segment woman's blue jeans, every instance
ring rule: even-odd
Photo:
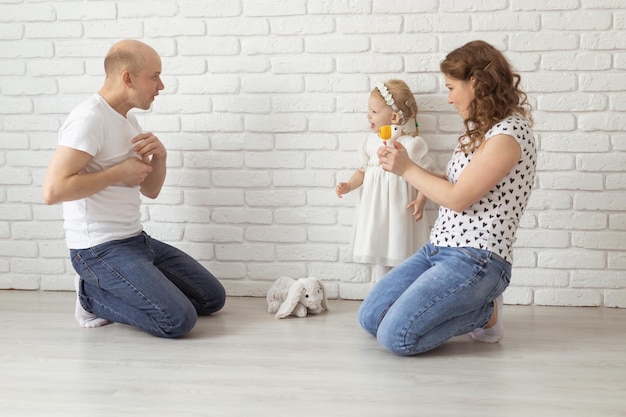
[[[494,306],[493,300],[503,292],[510,282],[511,265],[500,257],[489,251],[471,248],[459,248],[437,247],[428,243],[415,254],[396,267],[377,283],[360,307],[358,317],[362,327],[377,338],[380,344],[394,354],[405,356],[423,353],[439,346],[452,337],[468,333],[487,324],[492,315]]]
[[[143,232],[135,237],[107,242],[87,249],[74,249],[70,251],[73,266],[81,278],[78,293],[81,305],[88,311],[103,319],[133,326],[156,336],[165,337],[179,337],[188,333],[195,325],[198,315],[207,315],[222,309],[226,296],[223,286],[213,275],[195,260],[180,250],[157,240]]]

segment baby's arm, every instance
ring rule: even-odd
[[[358,168],[347,182],[339,182],[336,188],[336,193],[339,198],[342,198],[342,195],[350,192],[361,186],[363,182],[364,178],[365,172],[359,169]]]
[[[414,218],[416,222],[423,219],[423,213],[425,205],[428,199],[425,195],[417,190],[417,194],[416,199],[412,201],[407,205],[407,209],[413,209],[411,214]],[[427,171],[433,175],[441,178],[447,180],[447,175],[444,173],[439,173],[432,171]]]

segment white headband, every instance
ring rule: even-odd
[[[404,119],[402,110],[399,109],[396,105],[392,95],[384,83],[378,83],[375,88],[380,92],[382,97],[385,101],[387,105],[391,107],[393,111],[399,114],[401,119]]]

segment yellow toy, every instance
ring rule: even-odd
[[[380,138],[383,140],[385,147],[387,144],[387,139],[392,141],[397,139],[401,134],[401,127],[397,125],[385,125],[380,127],[379,134]]]

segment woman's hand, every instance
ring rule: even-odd
[[[379,158],[379,162],[384,170],[391,172],[402,177],[411,166],[416,164],[409,158],[406,148],[398,141],[391,141],[391,146],[383,146],[378,149],[377,154]]]

